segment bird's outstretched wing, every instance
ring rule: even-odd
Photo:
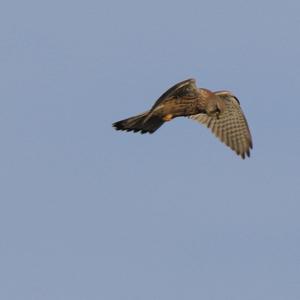
[[[130,118],[125,119],[114,123],[113,126],[118,130],[122,130],[145,133],[147,132],[152,133],[156,131],[165,121],[169,121],[174,117],[174,113],[184,112],[191,106],[190,104],[194,102],[198,95],[198,92],[195,81],[194,79],[189,79],[176,84],[163,93],[149,111]]]
[[[161,95],[158,99],[154,104],[152,108],[156,107],[161,104],[166,100],[178,98],[191,97],[189,98],[196,97],[197,97],[198,93],[198,88],[197,88],[195,79],[188,79],[174,85]]]
[[[225,109],[222,113],[217,116],[210,116],[203,113],[195,115],[190,116],[190,118],[199,122],[205,125],[212,130],[216,137],[217,137],[239,155],[244,159],[246,155],[250,158],[250,150],[253,147],[251,134],[246,119],[240,106],[239,101],[235,97],[231,95],[227,95],[221,92],[214,93],[219,96],[224,101],[225,105]]]

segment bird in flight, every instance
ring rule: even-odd
[[[229,91],[219,91],[213,92],[204,88],[197,88],[195,79],[188,79],[174,85],[159,97],[150,110],[140,114],[114,123],[113,126],[116,130],[120,130],[147,133],[153,133],[166,122],[178,117],[187,117],[197,121],[211,129],[214,135],[244,159],[246,156],[250,157],[250,150],[253,146],[251,134],[247,122],[240,105],[238,98]]]

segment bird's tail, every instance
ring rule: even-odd
[[[152,133],[156,131],[164,122],[162,119],[156,116],[149,116],[149,111],[130,118],[126,119],[113,123],[113,127],[117,130],[131,131],[135,132],[139,132],[139,130],[142,134],[147,133]]]

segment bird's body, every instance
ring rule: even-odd
[[[216,136],[244,159],[246,155],[250,156],[250,150],[252,147],[252,138],[246,120],[242,111],[238,99],[232,93],[225,91],[213,92],[207,89],[196,87],[195,79],[188,79],[177,84],[166,91],[154,104],[150,110],[134,117],[119,121],[112,125],[118,130],[131,131],[145,133],[153,133],[165,122],[177,117],[188,117],[197,121],[209,127]]]

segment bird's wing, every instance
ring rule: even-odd
[[[186,97],[193,98],[197,97],[198,93],[198,90],[196,85],[196,81],[193,79],[188,79],[174,85],[161,95],[158,99],[154,104],[152,108],[152,109],[163,103],[166,100],[182,98]]]
[[[231,96],[220,95],[220,98],[224,100],[225,106],[224,111],[217,116],[210,116],[206,114],[202,113],[195,115],[190,116],[190,118],[199,122],[205,125],[212,130],[216,137],[217,137],[239,155],[244,159],[246,155],[250,158],[250,150],[253,147],[251,134],[245,117],[238,101],[235,97]]]

